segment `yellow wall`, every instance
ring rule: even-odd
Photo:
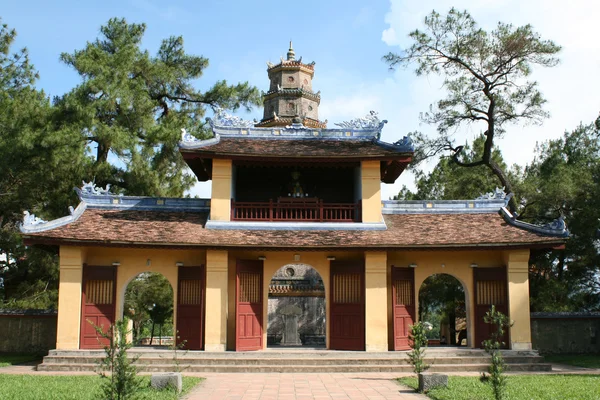
[[[361,168],[362,208],[362,222],[376,223],[382,221],[381,206],[381,195],[380,191],[381,185],[380,161],[361,161]]]
[[[434,274],[444,273],[454,276],[462,283],[466,294],[468,346],[473,347],[474,323],[473,272],[469,265],[476,263],[480,268],[508,266],[509,315],[514,324],[510,331],[511,349],[531,349],[531,337],[529,321],[528,250],[504,251],[438,251],[376,252],[291,252],[225,251],[133,249],[92,247],[86,248],[61,246],[60,253],[59,309],[57,335],[57,349],[75,349],[79,347],[82,270],[83,265],[110,265],[114,262],[121,263],[117,268],[117,318],[122,318],[125,287],[134,277],[143,272],[158,272],[165,276],[172,285],[175,300],[177,295],[177,262],[183,262],[185,266],[206,265],[205,349],[211,351],[233,350],[235,346],[235,264],[237,259],[256,259],[260,256],[265,256],[263,275],[263,342],[265,348],[267,343],[268,303],[268,289],[270,280],[277,270],[288,264],[301,263],[311,265],[321,276],[325,285],[326,319],[328,325],[330,320],[330,261],[326,258],[333,255],[338,260],[365,260],[366,314],[366,351],[384,351],[391,347],[393,336],[393,326],[390,283],[392,266],[406,267],[410,264],[417,264],[415,271],[415,306],[418,311],[418,291],[425,279]],[[329,348],[329,326],[326,327],[326,341]],[[176,301],[173,320],[176,321]]]
[[[57,339],[56,348],[62,350],[79,348],[81,314],[82,268],[86,254],[82,248],[74,247],[60,246],[60,265],[59,263],[60,272],[57,329]]]
[[[205,322],[205,351],[226,351],[228,307],[227,303],[228,279],[228,251],[208,250],[206,256],[206,299]]]
[[[176,322],[177,274],[178,269],[176,262],[183,262],[185,266],[199,266],[205,263],[206,256],[204,251],[198,250],[168,250],[146,249],[112,248],[93,247],[87,248],[60,247],[60,257],[59,312],[57,334],[57,349],[70,349],[79,347],[79,340],[81,309],[81,295],[82,265],[86,264],[90,266],[111,266],[115,261],[121,264],[117,267],[116,302],[116,319],[123,317],[124,296],[127,285],[134,277],[144,272],[152,272],[161,273],[171,284],[174,297],[174,322]]]
[[[530,308],[529,299],[528,265],[529,255],[529,249],[524,250],[506,251],[504,257],[508,272],[509,316],[514,325],[509,330],[510,348],[514,350],[531,350]]]
[[[230,160],[214,159],[212,169],[212,189],[210,213],[210,219],[216,221],[230,221],[231,215],[232,181],[232,161]]]
[[[418,313],[419,301],[418,296],[420,288],[425,280],[431,275],[444,273],[455,277],[462,285],[465,291],[465,295],[467,315],[467,336],[468,347],[480,347],[473,343],[474,337],[474,307],[475,301],[473,287],[473,272],[470,264],[475,263],[482,267],[498,267],[503,265],[502,253],[498,251],[429,251],[409,251],[407,252],[389,252],[388,257],[388,264],[390,268],[395,265],[399,267],[405,267],[411,264],[417,264],[415,271],[415,301],[416,319],[418,319]],[[391,312],[387,314],[392,325]]]
[[[387,259],[387,252],[366,252],[365,255],[365,328],[365,351],[379,352],[388,350],[388,314],[387,310],[391,307],[388,303]]]

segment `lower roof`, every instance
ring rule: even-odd
[[[165,247],[292,249],[304,248],[308,250],[325,249],[347,250],[372,248],[391,249],[524,247],[553,247],[563,245],[566,238],[546,235],[519,228],[507,222],[498,212],[476,213],[434,213],[414,214],[410,213],[383,215],[387,230],[269,230],[207,229],[208,211],[161,211],[151,210],[87,208],[73,221],[48,230],[23,233],[27,243],[118,246]]]

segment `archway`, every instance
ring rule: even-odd
[[[268,304],[267,347],[299,347],[326,348],[326,319],[325,290],[323,281],[318,271],[309,265],[296,263],[286,265],[277,270],[272,277],[269,285]]]
[[[135,346],[168,346],[173,344],[173,318],[174,302],[173,289],[170,283],[162,274],[154,272],[143,272],[134,277],[125,287],[123,316],[129,318],[132,322],[132,340]]]
[[[463,284],[453,276],[446,274],[435,274],[425,279],[419,290],[419,305],[418,309],[419,321],[431,323],[432,329],[428,331],[429,344],[444,346],[468,346],[467,335],[467,315],[465,290]]]

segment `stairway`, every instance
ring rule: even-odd
[[[318,350],[306,350],[246,352],[215,352],[144,349],[135,348],[130,351],[130,355],[138,358],[135,364],[141,372],[158,372],[177,371],[194,373],[211,372],[277,372],[281,373],[300,372],[386,372],[409,373],[413,371],[407,361],[406,352],[386,352],[376,353]],[[483,372],[488,370],[489,358],[483,350],[475,349],[431,349],[426,352],[426,362],[431,365],[430,372]],[[38,367],[38,371],[96,371],[99,360],[104,356],[103,350],[51,350]],[[508,371],[551,371],[551,365],[543,362],[543,358],[535,351],[522,351],[502,350]]]

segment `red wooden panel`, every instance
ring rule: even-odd
[[[178,270],[177,322],[176,324],[177,334],[177,344],[185,349],[192,350],[201,350],[203,347],[203,327],[205,284],[205,272],[203,266],[197,267],[185,267],[181,266]]]
[[[500,267],[496,268],[474,268],[474,287],[475,309],[475,347],[483,347],[482,342],[490,337],[490,335],[495,327],[490,324],[485,323],[484,318],[485,314],[490,310],[491,305],[495,305],[496,310],[508,315],[507,271],[505,267]],[[508,348],[508,330],[502,340]]]
[[[330,299],[331,303],[330,340],[330,348],[334,350],[353,350],[360,351],[365,349],[365,297],[364,274],[364,262],[331,261],[331,290]]]
[[[415,316],[415,299],[414,276],[414,268],[394,268],[392,270],[392,296],[393,308],[394,330],[394,350],[410,350],[409,340],[410,326],[414,324]]]
[[[259,350],[263,348],[263,293],[262,289],[263,281],[263,263],[259,260],[237,260],[237,267],[236,290],[236,351],[246,351]]]
[[[116,306],[116,267],[112,266],[92,266],[84,265],[83,269],[82,284],[82,311],[80,335],[80,349],[87,349],[102,348],[109,343],[107,339],[101,338],[97,333],[94,326],[102,327],[104,332],[115,322]]]

